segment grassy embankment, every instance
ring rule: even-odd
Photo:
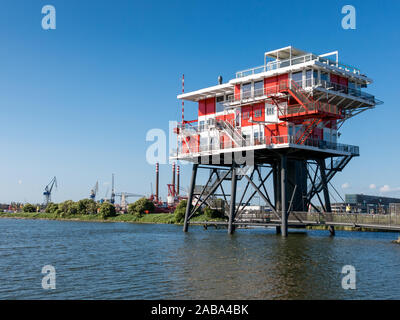
[[[38,213],[36,212],[32,213],[24,212],[10,213],[0,212],[0,218],[9,218],[32,219],[58,220],[75,221],[109,222],[119,222],[142,223],[165,224],[172,224],[176,223],[174,214],[164,213],[143,214],[142,216],[137,215],[125,214],[118,215],[114,217],[103,218],[99,214],[95,214],[81,215],[82,214],[66,215],[61,216],[54,213]],[[195,216],[191,220],[192,224],[193,223],[201,221],[223,221],[223,219],[210,219],[203,214]]]

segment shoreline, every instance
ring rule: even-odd
[[[6,213],[2,212],[4,213],[0,213],[0,219],[5,218],[27,220],[36,220],[59,221],[91,222],[104,223],[123,223],[146,224],[171,224],[180,226],[184,224],[181,222],[175,222],[175,215],[168,213],[159,213],[145,214],[140,217],[132,215],[126,214],[118,215],[114,217],[102,218],[96,214],[90,215],[80,215],[64,217],[57,216],[53,214],[43,213],[26,213],[22,212],[16,213]],[[209,220],[202,216],[196,217],[201,221],[205,221],[216,222],[219,220]],[[191,225],[202,225],[197,223],[194,219]]]
[[[5,218],[27,220],[37,220],[60,221],[90,222],[105,223],[116,223],[120,222],[138,224],[166,224],[183,225],[183,223],[178,223],[174,221],[174,214],[164,213],[155,213],[142,215],[141,217],[126,214],[114,216],[116,217],[101,218],[97,215],[79,215],[72,217],[62,217],[46,213],[26,213],[22,212],[16,213],[4,213],[0,213],[0,218]],[[376,229],[368,229],[359,227],[341,226],[336,226],[335,229],[339,231],[360,232],[387,232],[398,233],[393,231],[380,230]],[[324,225],[318,226],[306,226],[304,230],[328,230],[328,226]],[[217,220],[208,220],[203,217],[197,221],[219,222]],[[203,225],[193,220],[190,225]]]

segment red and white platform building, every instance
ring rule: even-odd
[[[373,81],[357,68],[341,63],[337,51],[319,55],[307,52],[290,46],[265,53],[263,66],[236,72],[236,77],[223,84],[220,77],[218,85],[178,95],[178,99],[198,103],[198,118],[190,121],[183,120],[176,129],[178,137],[178,148],[171,158],[177,160],[186,160],[194,163],[187,211],[184,230],[186,231],[190,218],[199,207],[206,203],[208,198],[220,188],[226,198],[223,186],[228,179],[231,183],[229,218],[229,233],[233,232],[235,223],[240,214],[240,208],[251,202],[243,202],[245,194],[237,205],[236,190],[237,181],[244,177],[247,182],[246,192],[251,187],[271,208],[282,221],[283,235],[287,235],[287,217],[291,211],[305,211],[312,206],[317,210],[321,208],[330,212],[330,202],[328,188],[329,181],[355,156],[359,156],[359,148],[353,145],[338,143],[339,130],[344,122],[352,117],[381,103],[376,97],[363,91]],[[211,170],[210,178],[201,195],[194,194],[197,170],[205,167]],[[254,172],[261,177],[263,168],[270,169],[268,175],[273,177],[273,197],[269,196],[264,184],[257,186],[254,181]],[[250,172],[242,175],[240,169],[252,165]],[[319,198],[321,206],[317,207],[312,201],[315,195]],[[319,195],[321,190],[324,194],[324,202]],[[246,158],[246,164],[236,160]],[[227,172],[224,179],[222,172]]]

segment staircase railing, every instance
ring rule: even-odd
[[[217,127],[219,126],[228,137],[239,147],[245,146],[246,144],[246,139],[242,136],[240,132],[234,128],[230,122],[224,120],[221,120],[217,121]]]

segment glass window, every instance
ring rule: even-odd
[[[269,115],[274,115],[275,111],[275,107],[273,106],[268,106],[266,109],[266,115],[271,116]]]
[[[216,98],[216,112],[220,112],[224,111],[224,104],[223,106],[224,100],[224,96],[219,96],[217,97]]]
[[[292,80],[298,84],[300,86],[302,86],[302,71],[298,72],[292,73]]]
[[[318,84],[318,72],[319,71],[315,70],[313,72],[313,83],[314,85]]]
[[[254,117],[257,118],[261,117],[262,115],[262,110],[260,109],[256,109],[254,112]]]
[[[321,81],[322,83],[329,82],[329,73],[325,72],[321,72]]]
[[[199,124],[199,131],[203,131],[204,129],[204,121],[200,121]]]
[[[251,97],[251,83],[245,83],[247,84],[242,84],[242,98],[247,98]]]
[[[249,119],[250,115],[250,113],[248,112],[244,112],[243,115],[243,119]]]
[[[206,150],[206,149],[208,146],[208,137],[200,137],[200,149],[202,150]]]
[[[254,82],[254,95],[256,96],[260,96],[264,94],[263,90],[264,88],[264,81],[262,80],[260,81]]]
[[[311,70],[306,70],[306,87],[310,87],[312,84],[312,70],[310,69]]]

